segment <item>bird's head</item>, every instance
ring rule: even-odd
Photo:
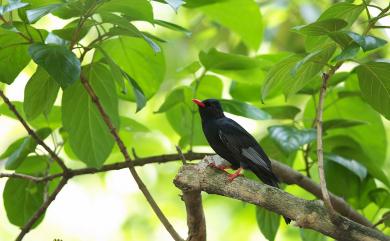
[[[223,110],[219,101],[215,99],[207,99],[203,101],[196,99],[192,99],[193,102],[198,105],[199,109],[199,112],[202,119],[202,121],[217,119],[224,117]]]

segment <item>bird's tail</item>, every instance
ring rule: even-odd
[[[280,182],[278,178],[276,177],[274,173],[268,171],[264,171],[260,168],[256,166],[256,167],[252,169],[256,176],[266,184],[274,187],[279,188],[279,187],[278,183]],[[291,219],[285,216],[283,216],[284,219],[287,225],[288,224],[291,222]]]

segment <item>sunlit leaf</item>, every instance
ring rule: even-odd
[[[252,105],[247,103],[235,100],[219,99],[220,102],[224,111],[232,114],[237,115],[256,120],[264,120],[271,119],[270,115],[264,111]]]
[[[35,9],[31,9],[26,11],[27,18],[30,23],[34,23],[44,16],[54,11],[64,5],[62,4],[51,4]]]
[[[287,153],[292,152],[298,150],[302,146],[310,143],[316,139],[316,133],[315,129],[298,129],[292,126],[272,126],[268,128],[268,130],[271,138]]]

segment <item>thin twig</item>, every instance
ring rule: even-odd
[[[170,223],[159,207],[147,188],[137,173],[126,148],[122,140],[119,136],[116,129],[111,121],[110,117],[109,117],[101,104],[99,99],[95,93],[92,87],[89,83],[85,76],[82,73],[80,77],[83,85],[87,92],[90,96],[93,102],[96,106],[102,118],[109,129],[125,159],[128,162],[129,166],[128,166],[131,173],[139,188],[144,195],[153,210],[161,222],[165,227],[175,241],[183,241],[183,240],[176,231]]]
[[[16,109],[16,108],[6,96],[2,90],[0,90],[0,96],[8,107],[15,115],[19,121],[24,127],[30,136],[32,136],[34,140],[48,152],[52,159],[56,161],[60,166],[66,174],[68,171],[68,169],[61,158],[44,143],[36,133],[37,132],[33,131],[24,119]]]
[[[176,144],[176,149],[178,153],[181,158],[183,165],[186,165],[187,163],[185,156],[184,156],[182,151],[181,148],[177,145]]]
[[[335,217],[336,212],[334,211],[327,188],[324,170],[323,143],[322,141],[323,137],[322,120],[323,122],[323,109],[326,92],[328,79],[330,78],[341,65],[341,63],[330,69],[329,73],[324,73],[322,77],[322,86],[320,90],[319,103],[318,103],[316,120],[317,140],[317,151],[318,167],[320,183],[322,194],[323,200],[326,207],[331,217]]]
[[[63,178],[60,182],[57,187],[54,191],[44,202],[41,206],[34,214],[30,219],[23,227],[20,233],[16,239],[16,241],[21,241],[26,234],[30,231],[32,227],[35,223],[45,212],[49,206],[55,199],[59,192],[60,192],[67,182],[69,178]]]
[[[0,178],[12,178],[23,179],[34,182],[41,182],[42,180],[42,178],[28,175],[19,173],[0,173]]]

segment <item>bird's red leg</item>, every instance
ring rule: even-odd
[[[228,180],[231,182],[232,181],[237,177],[243,174],[241,174],[241,170],[244,168],[240,167],[237,171],[232,174],[229,174],[228,176]]]
[[[228,166],[226,166],[222,165],[218,166],[214,163],[212,162],[208,164],[208,166],[218,169],[222,171],[226,172],[225,169],[229,169],[232,167]]]

